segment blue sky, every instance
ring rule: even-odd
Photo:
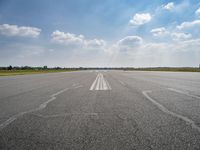
[[[97,66],[101,67],[108,66],[118,67],[125,66],[141,67],[160,66],[197,66],[200,62],[200,4],[199,0],[181,0],[177,1],[155,0],[140,0],[139,2],[135,0],[103,0],[99,1],[89,0],[61,0],[57,1],[53,0],[0,0],[0,66],[15,65],[20,65],[41,66],[45,65],[52,66],[60,66],[75,67],[84,66],[92,67]]]

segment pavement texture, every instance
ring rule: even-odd
[[[166,72],[125,71],[78,71],[76,72],[43,74],[35,75],[27,75],[8,77],[0,77],[0,149],[5,150],[93,150],[200,150],[200,73]]]

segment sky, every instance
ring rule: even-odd
[[[176,0],[172,1],[164,0],[101,0],[97,1],[91,0],[61,0],[57,1],[53,0],[0,0],[0,66],[6,66],[10,65],[17,66],[42,66],[46,65],[50,67],[54,67],[58,66],[63,67],[198,67],[200,63],[200,0]]]

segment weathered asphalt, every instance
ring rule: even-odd
[[[58,73],[4,77],[0,77],[0,149],[4,150],[29,150],[33,149],[42,150],[46,149],[69,150],[73,149],[98,150],[147,150],[151,149],[156,150],[200,150],[200,73],[169,72],[105,71],[78,71],[80,72]],[[89,90],[100,72],[102,75],[98,82],[102,85],[101,90]],[[108,83],[111,89],[105,87]],[[106,83],[104,88],[102,83]]]

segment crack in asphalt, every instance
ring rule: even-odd
[[[153,92],[149,90],[148,91],[144,91],[142,92],[145,97],[155,105],[162,111],[165,113],[177,118],[181,119],[182,120],[188,124],[192,126],[192,128],[196,129],[199,133],[200,131],[200,127],[197,125],[196,124],[194,121],[185,116],[183,116],[174,112],[171,111],[159,103],[148,95],[148,93],[149,93]]]
[[[42,109],[46,108],[46,107],[48,104],[49,103],[55,100],[57,95],[58,95],[70,89],[74,89],[82,87],[82,85],[76,86],[75,84],[75,87],[71,88],[66,88],[51,95],[50,98],[51,99],[49,99],[45,102],[39,105],[39,107],[37,107],[37,108],[22,112],[15,115],[11,117],[7,120],[1,124],[0,125],[0,130],[1,130],[14,121],[18,118],[28,113],[30,113],[41,110]]]

